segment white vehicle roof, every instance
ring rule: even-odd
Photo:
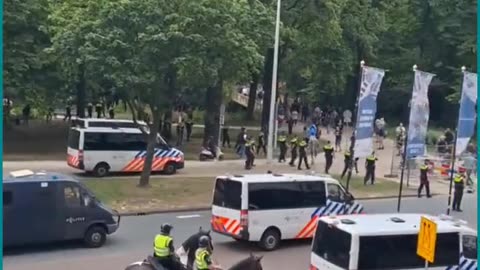
[[[82,128],[72,127],[72,130],[75,130],[87,132],[109,133],[125,133],[138,134],[142,133],[140,129],[136,128],[120,128],[100,127],[94,127]]]
[[[134,123],[134,121],[133,120],[125,119],[112,119],[94,118],[78,118],[77,120],[81,121],[92,122],[100,122],[125,123]],[[137,120],[137,123],[142,125],[146,125],[147,124],[143,121],[141,121]]]
[[[273,182],[271,181],[278,182],[306,181],[323,181],[329,183],[338,183],[338,181],[333,178],[329,175],[315,174],[310,175],[306,174],[276,174],[274,173],[270,174],[256,174],[234,175],[227,175],[217,176],[217,178],[228,179],[235,181],[238,181],[244,183],[256,183]]]
[[[339,216],[321,217],[320,220],[337,227],[338,228],[353,235],[369,236],[384,235],[409,234],[417,234],[420,229],[420,225],[421,217],[423,216],[433,221],[437,224],[437,231],[441,233],[456,232],[462,231],[477,234],[477,232],[468,226],[466,221],[455,219],[453,217],[444,215],[437,216],[426,214],[414,213],[410,214],[394,213],[392,214],[379,214],[357,215],[345,215]],[[396,222],[391,219],[397,218],[405,222]],[[343,220],[347,222],[342,222]]]

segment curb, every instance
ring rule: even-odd
[[[142,216],[158,214],[179,213],[187,212],[206,211],[211,210],[211,206],[201,206],[203,207],[181,208],[177,209],[157,210],[144,211],[134,212],[130,212],[120,213],[119,216]],[[355,199],[358,201],[363,201],[378,200],[398,198],[398,196],[392,196],[368,197]],[[413,194],[411,195],[403,195],[402,198],[411,198],[416,197],[418,196]],[[430,195],[435,196],[439,196],[444,194],[437,193],[433,193]]]

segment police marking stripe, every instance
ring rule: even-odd
[[[462,258],[461,256],[460,261],[459,265],[454,266],[450,266],[445,269],[447,270],[477,270],[477,261],[475,260],[465,258],[462,254]]]

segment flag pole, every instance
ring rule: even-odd
[[[459,119],[457,121],[457,126],[455,134],[455,138],[452,152],[451,163],[450,173],[449,182],[449,191],[448,200],[447,211],[447,215],[450,215],[451,207],[451,201],[453,185],[453,181],[455,169],[456,153],[456,149],[458,137],[458,133]],[[461,71],[462,69],[462,74],[464,74],[466,70],[466,66],[462,66]],[[461,101],[461,96],[460,98],[460,103]],[[462,91],[463,93],[463,88]]]
[[[405,170],[405,166],[407,162],[407,154],[406,156],[407,149],[408,135],[410,126],[410,117],[408,117],[407,122],[407,133],[404,140],[404,147],[402,155],[402,162],[400,180],[399,190],[397,206],[397,212],[400,212],[401,206],[401,200],[403,188],[403,183]],[[413,65],[414,79],[414,85],[415,83],[415,73],[417,69],[417,64]],[[410,111],[412,106],[412,105],[411,101],[412,101],[413,97],[410,101]]]

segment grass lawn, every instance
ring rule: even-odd
[[[154,210],[171,210],[198,207],[206,207],[210,206],[213,186],[214,181],[214,177],[196,177],[174,178],[160,178],[150,179],[150,188],[138,188],[137,185],[139,177],[123,179],[114,178],[88,179],[83,181],[103,202],[122,213],[135,212],[146,212]],[[362,177],[352,177],[350,184],[350,192],[357,198],[368,198],[384,196],[395,196],[398,192],[398,184],[393,182],[380,179],[374,186],[364,186]],[[409,190],[405,190],[404,194],[409,194]],[[341,181],[344,186],[346,181]],[[333,176],[338,179],[339,177]]]

